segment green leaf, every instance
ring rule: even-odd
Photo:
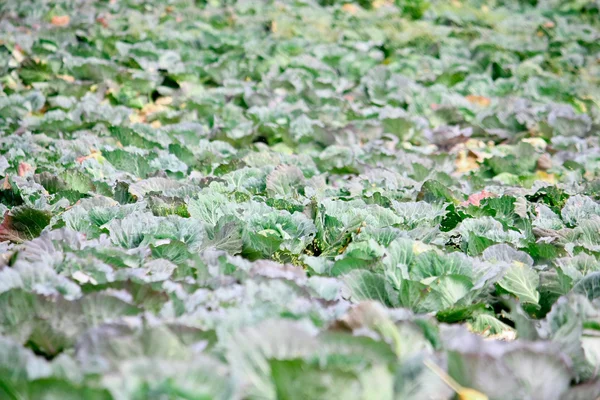
[[[267,193],[272,196],[285,196],[293,198],[297,198],[299,195],[299,190],[304,188],[303,187],[305,180],[303,173],[298,167],[290,165],[280,165],[272,172],[267,176],[266,185]]]
[[[135,213],[137,214],[132,214],[122,219],[117,219],[113,220],[108,224],[108,228],[112,242],[117,245],[127,248],[131,248],[138,247],[146,237],[152,236],[158,231],[159,223],[157,218],[145,213]]]
[[[138,177],[145,178],[152,172],[152,169],[149,162],[149,158],[138,154],[131,153],[120,149],[102,153],[103,157],[115,167],[116,169],[130,173]]]
[[[457,203],[457,199],[451,190],[438,181],[434,180],[428,180],[423,183],[417,196],[417,200],[422,201],[429,203]]]
[[[301,360],[271,360],[270,365],[274,382],[276,387],[276,395],[278,399],[285,399],[289,400],[296,399],[331,399],[329,398],[340,396],[346,399],[358,399],[362,398],[360,385],[355,374],[345,371],[341,368],[337,371],[332,368],[321,368],[317,365],[313,366]]]
[[[572,292],[585,295],[589,300],[593,300],[600,297],[600,272],[594,272],[589,274],[582,279],[573,287]]]
[[[517,297],[520,301],[529,303],[538,304],[540,296],[537,290],[539,283],[539,278],[537,274],[530,266],[517,261],[514,261],[504,274],[502,278],[498,281],[498,285],[504,289]]]
[[[397,300],[398,296],[386,280],[381,276],[365,270],[355,270],[342,276],[343,280],[349,288],[351,295],[351,299],[356,302],[367,300],[375,300],[389,307],[394,307],[398,306]]]
[[[506,335],[510,335],[509,338],[512,338],[512,334],[516,331],[508,325],[492,315],[485,313],[481,313],[475,317],[471,325],[471,329],[475,332],[486,335],[498,335],[501,337],[506,337]]]
[[[589,219],[593,216],[600,216],[600,204],[596,202],[589,197],[580,195],[575,195],[568,199],[561,211],[561,215],[564,222],[571,226],[575,226]]]
[[[453,306],[467,295],[473,286],[473,284],[469,277],[458,275],[446,275],[435,279],[429,286],[431,291],[428,297],[429,301],[433,300],[435,304],[439,304],[439,308],[431,311],[436,311]]]
[[[137,198],[142,198],[148,194],[154,192],[163,194],[166,190],[166,192],[184,187],[184,184],[167,178],[154,177],[139,181],[129,185],[129,193]]]
[[[156,147],[160,148],[161,147],[159,143],[149,140],[144,137],[134,129],[118,126],[111,126],[109,130],[112,136],[124,146],[132,146],[144,149],[152,149]]]
[[[189,199],[187,202],[187,207],[191,217],[199,219],[213,226],[217,224],[218,220],[225,215],[225,210],[229,201],[227,197],[223,194],[215,191],[204,191],[199,194],[197,198]]]
[[[436,313],[436,318],[441,322],[449,323],[453,323],[462,321],[466,320],[470,318],[475,314],[477,314],[485,310],[485,305],[481,303],[471,305],[451,307],[440,311]]]

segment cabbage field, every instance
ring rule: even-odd
[[[600,0],[5,0],[0,2],[0,400],[124,400],[277,399],[590,400],[600,398]]]

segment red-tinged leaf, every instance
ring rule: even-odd
[[[492,193],[482,190],[481,192],[475,193],[470,195],[467,200],[461,203],[462,206],[467,206],[469,205],[480,206],[481,199],[482,200],[487,198],[496,197],[496,195]]]
[[[31,165],[25,162],[21,162],[18,167],[18,175],[21,177],[23,177],[27,175],[28,173],[33,171],[34,169]]]

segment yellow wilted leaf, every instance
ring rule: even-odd
[[[456,172],[463,173],[471,171],[479,168],[479,165],[477,161],[477,157],[469,150],[461,150],[458,154],[455,163],[456,168]]]
[[[429,250],[429,247],[425,244],[424,243],[419,241],[414,241],[416,242],[413,242],[412,250],[415,255],[417,255],[425,252]]]
[[[358,6],[354,5],[356,4],[349,3],[347,3],[342,6],[342,10],[349,13],[353,15],[357,13],[358,11]]]
[[[582,113],[587,113],[588,111],[586,104],[582,101],[578,99],[574,99],[573,101],[579,112],[580,111]]]
[[[171,104],[172,104],[173,100],[172,97],[168,96],[164,97],[160,97],[156,99],[155,104],[156,104],[160,106],[167,106]]]
[[[158,103],[150,103],[146,104],[142,107],[141,112],[143,115],[147,115],[154,114],[154,113],[166,110],[166,106],[162,105]]]
[[[132,123],[144,123],[146,120],[145,116],[138,112],[135,112],[129,115],[129,121]]]
[[[457,391],[458,398],[461,400],[488,400],[488,396],[480,392],[473,389],[467,388],[463,388],[459,391]]]
[[[164,111],[168,109],[166,105],[172,103],[172,98],[167,97],[157,99],[156,103],[150,103],[146,104],[139,110],[134,111],[129,117],[130,123],[145,123],[147,120],[147,116],[159,112]],[[159,123],[158,121],[155,125]]]
[[[61,79],[69,83],[71,83],[75,82],[75,78],[73,76],[67,75],[57,75],[57,78]]]
[[[550,174],[544,171],[538,170],[535,174],[535,178],[538,180],[546,182],[551,184],[555,184],[557,182],[556,177],[554,174]]]
[[[512,341],[516,340],[516,331],[512,330],[506,330],[494,335],[490,335],[486,337],[486,340],[493,340],[508,341]]]
[[[545,140],[541,138],[537,137],[534,137],[530,138],[526,138],[522,139],[522,141],[531,145],[536,149],[545,150],[547,146],[547,144]]]
[[[376,9],[380,8],[384,6],[388,6],[393,5],[393,2],[389,0],[374,0],[372,4],[372,7]]]
[[[475,95],[467,95],[466,98],[470,103],[478,105],[482,107],[486,107],[490,105],[492,101],[488,98],[483,96]]]
[[[19,63],[23,62],[25,59],[25,57],[22,51],[21,50],[20,46],[15,46],[14,50],[13,50],[12,54],[16,61]]]
[[[444,371],[436,364],[428,360],[424,361],[425,366],[429,368],[433,372],[453,390],[457,393],[458,398],[461,400],[489,400],[488,396],[474,389],[468,388],[463,387]]]
[[[104,159],[103,158],[101,152],[95,149],[90,149],[90,154],[89,154],[85,156],[81,156],[76,159],[77,162],[81,164],[84,161],[88,159],[94,159],[100,162]]]

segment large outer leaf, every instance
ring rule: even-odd
[[[28,207],[16,207],[4,214],[4,218],[0,227],[0,240],[4,241],[7,240],[15,242],[21,242],[25,240],[30,240],[40,235],[43,229],[50,223],[51,217],[49,212]]]
[[[298,192],[304,183],[305,179],[303,173],[298,167],[294,166],[280,165],[272,172],[267,176],[266,185],[267,193],[273,196],[285,196],[294,198],[299,196]]]
[[[448,338],[447,345],[450,350],[448,364],[449,374],[465,387],[473,388],[486,394],[492,399],[517,398],[546,399],[560,399],[567,389],[571,378],[570,374],[569,363],[553,346],[547,343],[508,343],[487,341],[458,329],[447,330]]]
[[[3,309],[7,310],[0,319],[0,334],[8,336],[21,343],[29,343],[41,353],[53,356],[59,353],[65,348],[73,345],[84,331],[106,321],[122,316],[138,314],[141,310],[119,297],[124,294],[112,293],[95,293],[84,298],[72,301],[68,301],[62,298],[55,299],[36,295],[17,289],[0,294],[0,301]]]
[[[593,300],[600,297],[600,272],[594,272],[589,274],[578,282],[573,288],[573,292],[576,293],[585,295],[589,300]]]
[[[540,296],[537,290],[539,283],[539,278],[536,272],[529,266],[517,261],[511,264],[504,274],[504,276],[498,281],[498,285],[519,298],[523,302],[538,304]]]
[[[277,399],[285,399],[289,400],[296,399],[329,399],[333,396],[340,396],[347,399],[359,399],[363,398],[360,385],[355,374],[345,371],[341,368],[337,371],[332,368],[326,369],[322,369],[317,366],[306,365],[302,360],[271,360],[270,365],[276,389]]]
[[[508,1],[346,0],[274,1],[86,1],[0,0],[0,399],[208,399],[297,398],[448,399],[474,392],[450,387],[428,367],[434,362],[461,383],[500,399],[595,398],[600,358],[598,281],[600,246],[600,99],[598,90],[600,27],[597,0]],[[445,324],[465,324],[489,340],[451,333]]]
[[[350,298],[354,301],[358,302],[366,300],[375,300],[390,307],[398,306],[397,294],[384,277],[365,270],[356,270],[347,274],[342,277],[350,292]]]

